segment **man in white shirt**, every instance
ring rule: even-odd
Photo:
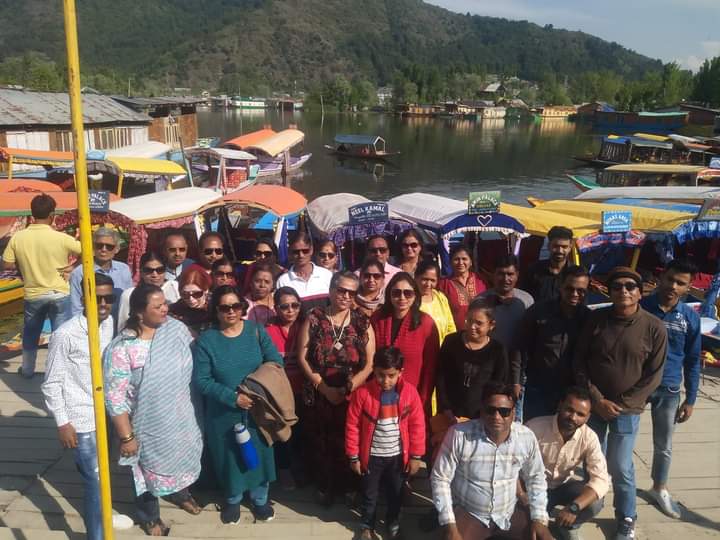
[[[312,263],[313,247],[310,237],[305,232],[299,232],[290,240],[289,247],[290,258],[292,265],[287,272],[279,276],[275,285],[275,289],[285,286],[293,288],[298,294],[301,300],[303,311],[307,312],[314,307],[327,305],[331,280],[333,274],[328,270]]]
[[[44,383],[41,386],[47,408],[54,418],[58,427],[58,437],[63,448],[73,449],[77,467],[84,481],[84,509],[83,516],[88,540],[102,540],[103,536],[96,445],[95,423],[93,403],[87,319],[83,308],[83,312],[71,318],[52,334],[49,345]],[[95,275],[101,351],[109,344],[113,336],[112,307],[116,300],[113,279],[97,271]],[[116,528],[127,528],[132,526],[132,519],[116,513],[113,517],[113,523]]]

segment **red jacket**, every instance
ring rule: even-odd
[[[345,448],[347,457],[358,456],[363,470],[367,471],[374,431],[380,411],[380,404],[381,388],[374,378],[358,389],[352,394],[346,417]],[[422,457],[425,453],[425,419],[422,403],[415,387],[403,381],[402,377],[398,380],[397,387],[399,395],[399,423],[403,461],[407,466],[410,456]]]

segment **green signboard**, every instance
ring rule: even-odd
[[[501,193],[500,189],[495,191],[470,192],[468,196],[468,214],[474,215],[477,214],[486,214],[499,212],[499,210],[501,199]]]

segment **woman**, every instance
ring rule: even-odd
[[[170,316],[184,323],[195,337],[210,326],[211,318],[208,311],[209,295],[211,284],[211,277],[201,272],[182,273],[178,283],[180,294],[180,299],[169,307]]]
[[[273,296],[273,292],[275,284],[272,268],[266,264],[255,264],[252,269],[252,273],[250,281],[250,290],[245,299],[248,304],[246,318],[253,321],[264,327],[275,315]]]
[[[441,279],[438,285],[438,289],[445,294],[449,301],[456,328],[463,327],[469,305],[475,297],[486,290],[486,285],[472,270],[472,261],[470,249],[463,245],[456,245],[449,252],[452,271],[451,277]]]
[[[399,240],[401,251],[401,261],[399,266],[403,271],[408,273],[413,277],[417,267],[421,260],[424,244],[419,232],[413,229],[410,229],[403,232]]]
[[[161,288],[168,303],[175,303],[179,298],[178,283],[175,281],[167,281],[165,276],[166,268],[159,255],[153,252],[147,252],[140,257],[140,283],[157,286]],[[117,327],[119,331],[125,328],[125,324],[129,315],[129,301],[131,293],[135,290],[135,286],[124,290],[120,297],[118,313]]]
[[[316,258],[316,264],[334,273],[338,268],[338,260],[336,247],[333,241],[328,239],[322,239],[317,243],[317,247],[315,248]]]
[[[130,295],[130,310],[125,329],[111,343],[104,353],[104,375],[106,406],[121,442],[120,448],[121,464],[131,464],[135,488],[137,512],[141,527],[149,536],[165,536],[170,530],[160,518],[158,497],[162,496],[195,516],[202,510],[191,496],[188,487],[196,481],[201,471],[202,436],[191,394],[193,361],[190,345],[193,338],[184,324],[167,317],[168,309],[162,290],[158,286],[141,284]]]
[[[374,312],[378,310],[384,301],[384,293],[385,279],[384,268],[382,264],[376,260],[370,259],[365,262],[361,268],[359,273],[360,279],[360,287],[355,299],[355,303],[358,310],[368,317],[372,316]]]
[[[385,301],[381,309],[375,313],[371,319],[378,347],[396,347],[401,351],[405,359],[403,370],[404,380],[415,386],[427,411],[430,412],[430,401],[435,385],[435,374],[439,344],[438,331],[431,317],[420,311],[421,298],[419,290],[412,276],[405,272],[401,272],[392,277],[385,290]]]
[[[228,258],[223,256],[222,258],[214,262],[212,266],[211,276],[212,278],[212,289],[225,285],[236,287],[236,278],[232,264]]]
[[[277,247],[272,239],[266,238],[259,238],[256,242],[254,253],[254,262],[247,266],[242,276],[242,291],[243,296],[247,296],[250,291],[252,277],[255,265],[260,264],[269,265],[272,270],[273,276],[273,280],[276,281],[278,276],[284,273],[285,269],[278,264],[278,252]]]
[[[447,335],[456,332],[456,327],[447,297],[441,292],[436,289],[440,274],[440,267],[433,261],[420,262],[416,270],[415,279],[421,294],[421,303],[420,310],[431,316],[435,323],[437,328],[441,345]]]
[[[274,511],[268,502],[269,484],[276,478],[273,450],[259,433],[252,416],[247,413],[253,403],[250,397],[237,391],[238,386],[264,362],[275,362],[282,365],[283,361],[264,328],[252,321],[242,319],[248,306],[235,287],[223,286],[215,291],[212,298],[211,313],[217,326],[204,332],[196,341],[193,349],[195,366],[193,378],[195,385],[206,398],[205,430],[210,457],[227,501],[221,512],[222,523],[237,523],[240,518],[240,503],[247,492],[252,503],[252,511],[257,521],[268,521],[274,517]],[[255,468],[248,470],[238,450],[233,427],[238,423],[244,424],[250,435],[252,444],[257,451],[259,464]]]
[[[306,461],[309,471],[313,474],[321,503],[330,506],[336,495],[350,491],[356,486],[357,479],[348,466],[344,448],[344,437],[347,406],[350,393],[364,383],[372,371],[372,360],[375,350],[374,334],[367,317],[351,307],[358,288],[358,278],[352,272],[342,271],[332,277],[329,294],[330,304],[327,308],[317,307],[309,311],[301,327],[298,339],[298,362],[305,377],[303,390],[304,412],[302,416],[305,436]]]

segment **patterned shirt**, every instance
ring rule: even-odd
[[[370,456],[387,457],[397,456],[402,453],[401,442],[401,438],[399,426],[399,394],[396,388],[381,393],[380,408],[378,417],[372,439],[370,452]]]
[[[78,433],[85,433],[95,431],[95,424],[92,391],[91,372],[87,324],[86,317],[82,314],[72,318],[58,328],[51,336],[48,351],[45,378],[41,388],[44,396],[47,409],[54,417],[58,427],[71,423]],[[113,317],[109,317],[100,324],[100,347],[101,353],[113,338]]]
[[[513,421],[509,438],[498,447],[486,434],[481,420],[472,420],[451,427],[444,440],[431,474],[431,482],[433,502],[439,514],[439,522],[442,526],[455,522],[454,506],[458,505],[488,527],[492,521],[502,530],[510,529],[510,520],[515,508],[518,476],[524,480],[528,494],[531,520],[547,521],[547,487],[542,459],[537,441],[531,430]]]

